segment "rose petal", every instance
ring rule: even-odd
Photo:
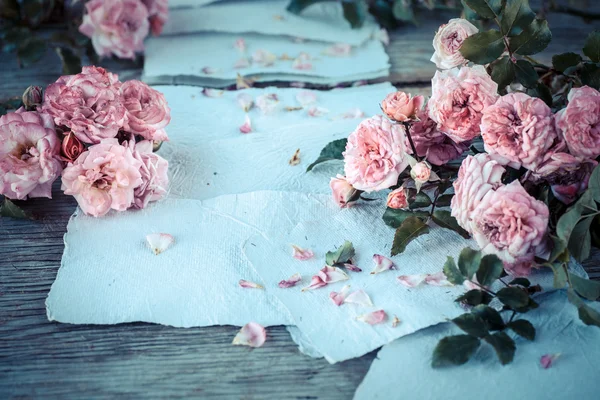
[[[293,275],[287,280],[283,280],[279,282],[278,286],[281,288],[289,288],[294,286],[298,284],[302,279],[300,274],[298,273],[297,273]]]
[[[307,114],[312,117],[319,117],[329,113],[329,110],[325,108],[321,107],[313,107],[308,110]]]
[[[272,66],[277,59],[276,55],[268,51],[263,49],[260,49],[255,51],[252,55],[252,60],[256,63],[261,65],[265,67]]]
[[[254,102],[252,96],[246,93],[240,93],[237,97],[237,101],[240,106],[244,112],[248,112],[253,106]]]
[[[371,274],[375,274],[388,270],[395,269],[395,265],[394,265],[393,261],[388,258],[378,254],[374,254],[376,255],[373,255],[373,260],[375,263],[375,267]]]
[[[311,279],[310,285],[302,289],[303,292],[308,290],[312,290],[320,288],[327,285],[327,283],[318,275],[314,275]]]
[[[365,117],[365,113],[361,110],[357,108],[354,108],[341,115],[341,118],[346,119],[352,119],[363,118]]]
[[[234,69],[241,69],[250,67],[250,62],[248,58],[246,57],[242,57],[236,61],[234,65]]]
[[[358,320],[367,323],[371,325],[375,325],[384,322],[387,317],[387,315],[384,310],[379,310],[373,312],[361,315],[356,318]]]
[[[248,115],[246,113],[245,117],[245,121],[244,124],[239,127],[240,132],[246,134],[252,132],[252,128],[251,121]]]
[[[540,359],[540,364],[542,368],[547,369],[551,367],[554,362],[561,354],[562,353],[556,353],[554,354],[547,354],[543,355]]]
[[[254,80],[250,78],[246,78],[241,75],[238,73],[236,77],[236,88],[237,90],[250,88],[253,86]]]
[[[392,327],[397,327],[400,323],[401,321],[395,314],[392,321]]]
[[[204,96],[213,98],[220,97],[224,94],[224,91],[222,90],[212,89],[208,88],[204,88],[202,91],[202,93]]]
[[[201,69],[201,72],[207,75],[211,75],[216,73],[220,71],[219,69],[209,67],[205,67]]]
[[[265,343],[266,339],[266,331],[264,327],[259,324],[254,322],[250,322],[241,328],[233,340],[232,345],[241,345],[253,347],[261,347]]]
[[[346,296],[350,288],[350,285],[346,285],[341,289],[340,293],[332,291],[330,294],[330,298],[336,306],[340,306],[341,305],[345,302]]]
[[[263,289],[264,289],[264,286],[261,285],[253,282],[241,279],[239,281],[239,285],[244,288]]]
[[[310,105],[316,103],[317,99],[317,98],[316,94],[312,91],[305,90],[301,91],[296,95],[296,99],[300,105],[304,107],[308,105]]]
[[[416,274],[414,275],[406,275],[398,276],[398,281],[403,285],[410,288],[413,288],[418,286],[424,282],[428,276],[428,274]]]
[[[243,38],[239,38],[235,41],[234,45],[234,49],[235,48],[242,53],[245,53],[246,49],[246,44],[244,39]]]
[[[362,290],[357,290],[347,295],[344,301],[346,303],[351,303],[360,305],[365,306],[373,306],[372,300],[370,298],[367,293]]]
[[[425,279],[425,283],[432,286],[454,286],[453,284],[448,281],[443,271],[441,271],[435,274],[428,274],[428,275]]]
[[[296,151],[289,161],[289,165],[292,166],[298,165],[301,161],[300,156],[300,149],[297,149]]]
[[[273,93],[269,94],[264,94],[256,98],[256,105],[260,110],[264,114],[269,114],[273,112],[276,108],[279,102],[277,95]]]
[[[355,265],[349,263],[345,263],[341,265],[346,269],[353,272],[362,272],[362,269],[361,269]]]
[[[284,109],[287,111],[296,111],[303,110],[303,107],[294,107],[286,106]]]
[[[146,235],[146,239],[152,251],[157,255],[163,252],[169,248],[174,242],[174,238],[172,235],[165,233],[154,233]]]
[[[348,44],[342,43],[337,43],[333,45],[328,47],[322,51],[322,54],[334,57],[347,57],[350,55],[352,47]]]
[[[332,283],[340,281],[348,280],[349,276],[345,272],[339,268],[330,266],[325,266],[319,271],[318,276],[326,283]]]
[[[314,253],[309,249],[304,249],[298,246],[294,245],[292,245],[293,253],[292,251],[292,256],[297,259],[300,260],[304,261],[309,259],[313,257]]]
[[[283,53],[279,58],[280,60],[287,61],[293,60],[294,59],[287,54],[288,53]]]
[[[297,58],[293,61],[292,66],[293,69],[302,70],[308,70],[312,69],[311,56],[308,54],[303,52],[299,54]]]

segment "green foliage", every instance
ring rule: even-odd
[[[517,62],[513,64],[515,72],[515,77],[517,81],[527,88],[536,88],[538,83],[538,78],[539,78],[537,73],[529,61],[521,59],[522,60],[517,60]]]
[[[519,309],[528,306],[529,297],[528,293],[524,290],[520,288],[516,287],[506,287],[499,290],[496,294],[498,299],[505,305],[514,309]]]
[[[47,45],[45,41],[33,37],[20,45],[17,50],[17,56],[21,67],[26,67],[40,60],[46,54],[47,50]]]
[[[396,19],[400,21],[406,22],[410,22],[416,25],[416,21],[413,7],[411,3],[407,1],[403,0],[395,0],[393,7],[393,14]]]
[[[419,236],[429,233],[429,228],[426,223],[416,216],[412,216],[405,219],[395,232],[391,253],[392,257],[403,252],[408,244]]]
[[[446,261],[443,267],[443,271],[446,277],[449,282],[455,285],[460,285],[467,279],[462,275],[460,271],[456,265],[454,260],[452,257],[448,256]]]
[[[535,14],[530,8],[528,0],[503,0],[503,9],[500,22],[501,29],[504,34],[509,35],[515,32],[515,28],[519,28],[525,30],[528,25],[534,20]]]
[[[329,0],[291,0],[287,7],[287,11],[288,11],[294,14],[299,14],[306,8],[314,4],[321,3]]]
[[[355,250],[352,243],[346,240],[340,247],[333,251],[326,252],[326,264],[330,266],[334,266],[338,264],[342,264],[351,262],[351,260],[355,255]]]
[[[546,20],[536,19],[519,34],[511,39],[510,44],[510,50],[515,53],[522,55],[530,55],[538,53],[544,50],[548,45],[552,39],[552,35]]]
[[[463,42],[460,48],[461,54],[467,59],[478,64],[486,64],[492,62],[502,55],[505,49],[504,38],[501,32],[494,30],[490,30],[488,31],[480,32],[469,37]]]
[[[432,367],[436,368],[453,365],[460,365],[465,364],[480,346],[480,340],[476,337],[468,335],[456,335],[443,338],[437,345],[434,351],[432,361]]]
[[[509,57],[506,56],[493,63],[492,67],[491,76],[492,80],[497,83],[500,90],[504,89],[507,86],[512,83],[515,77],[515,71],[514,66]]]
[[[482,17],[488,19],[494,19],[499,17],[502,11],[503,7],[504,0],[463,0],[466,5],[477,14]]]
[[[500,278],[504,270],[502,261],[495,255],[491,254],[482,257],[479,267],[476,273],[477,280],[481,285],[488,286]]]
[[[482,256],[480,251],[474,250],[466,246],[461,252],[459,256],[458,263],[458,267],[460,271],[466,278],[470,280],[475,274],[479,268],[481,261]]]
[[[0,217],[8,217],[18,219],[32,219],[31,215],[19,207],[14,203],[7,198],[4,198],[0,207]]]
[[[505,329],[506,326],[499,312],[492,308],[486,305],[481,304],[475,307],[470,311],[474,314],[477,315],[485,321],[489,330],[492,331],[497,331]]]
[[[533,341],[535,338],[536,333],[535,329],[531,323],[526,320],[520,319],[511,322],[507,324],[507,327],[520,336],[528,340]]]
[[[501,331],[485,337],[484,340],[491,345],[494,349],[502,365],[505,365],[512,362],[516,350],[516,346],[514,342],[505,332]]]
[[[329,143],[322,149],[318,158],[313,163],[308,166],[307,171],[308,172],[310,171],[317,165],[324,162],[334,160],[343,160],[343,153],[346,147],[347,139],[346,138],[333,141]]]
[[[382,218],[387,225],[395,229],[399,228],[406,219],[410,217],[415,217],[419,218],[424,221],[429,216],[429,212],[421,211],[414,211],[399,209],[387,208],[384,213]]]
[[[82,66],[80,57],[76,54],[69,48],[65,47],[57,47],[55,50],[61,60],[62,64],[62,73],[66,75],[72,75],[81,72]]]
[[[569,68],[577,65],[582,61],[582,57],[578,54],[571,52],[560,54],[552,56],[552,62],[553,68],[558,71],[563,72]]]
[[[574,290],[581,296],[591,301],[596,301],[600,296],[600,282],[592,281],[588,279],[585,279],[573,274],[569,274],[570,281]]]
[[[577,202],[562,215],[558,221],[556,228],[556,233],[559,239],[563,240],[567,245],[569,252],[576,260],[581,261],[588,258],[591,250],[591,241],[590,226],[594,217],[598,212],[596,201],[600,196],[600,192],[599,177],[600,171],[597,166],[592,173],[588,186],[588,190],[581,196]]]
[[[583,53],[588,57],[594,62],[600,62],[600,31],[593,31],[587,38],[584,45],[583,49]]]
[[[457,233],[464,238],[469,238],[470,234],[461,227],[458,223],[454,217],[452,217],[450,211],[444,210],[435,210],[431,216],[433,221],[438,225],[443,228],[451,230]]]
[[[483,304],[489,304],[493,298],[489,293],[476,289],[472,289],[457,298],[455,301],[471,306],[477,306]]]
[[[384,0],[377,0],[370,6],[369,10],[378,21],[383,27],[389,30],[395,29],[398,25],[390,3]]]
[[[428,195],[423,192],[418,192],[420,193],[416,193],[414,200],[410,203],[409,208],[411,209],[415,209],[427,207],[431,205],[432,204],[431,200]]]
[[[363,0],[347,0],[342,2],[343,13],[345,18],[350,24],[352,28],[360,28],[363,24],[366,18],[368,11],[367,3]]]

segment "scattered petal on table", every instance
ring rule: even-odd
[[[540,359],[540,364],[542,368],[547,369],[551,367],[556,359],[561,355],[560,353],[556,353],[554,354],[547,354],[543,355]]]
[[[407,287],[412,288],[416,287],[425,282],[426,278],[427,278],[428,274],[416,274],[412,275],[406,275],[398,276],[398,281],[403,285]]]
[[[243,125],[241,125],[239,129],[241,133],[247,134],[251,132],[252,132],[252,128],[251,121],[248,115],[246,113],[245,117],[245,121]]]
[[[276,55],[268,51],[263,49],[260,49],[255,51],[252,55],[252,60],[256,63],[261,65],[265,67],[270,66],[272,66],[277,59]]]
[[[300,107],[296,107],[286,106],[284,109],[289,112],[290,111],[296,111],[303,110],[303,107],[299,106]]]
[[[294,69],[301,70],[308,70],[312,69],[311,56],[308,54],[303,52],[298,55],[298,56],[294,61],[292,64],[292,68]]]
[[[325,108],[321,107],[313,107],[308,110],[307,114],[312,117],[320,117],[330,112],[329,111],[329,110]]]
[[[357,320],[373,325],[379,324],[385,321],[387,317],[387,315],[384,310],[380,310],[361,315],[356,318]]]
[[[443,271],[433,274],[428,274],[428,275],[425,279],[425,283],[432,286],[454,286],[453,284],[448,281]]]
[[[244,39],[243,38],[239,38],[235,41],[234,45],[234,49],[235,48],[242,53],[245,53],[246,51],[246,44]]]
[[[336,57],[347,57],[350,55],[351,51],[351,45],[343,43],[338,43],[333,45],[326,48],[322,53],[325,55]]]
[[[301,161],[300,156],[300,149],[297,149],[294,154],[289,161],[289,165],[292,166],[298,165]]]
[[[155,255],[157,255],[163,252],[169,248],[174,242],[174,238],[172,235],[164,233],[153,233],[147,235],[146,239],[151,249]]]
[[[248,112],[253,106],[254,102],[252,96],[246,93],[240,93],[237,97],[237,101],[243,111]]]
[[[304,249],[298,246],[294,245],[292,245],[292,256],[297,259],[300,260],[304,261],[312,258],[314,255],[313,251],[309,249]]]
[[[351,303],[360,305],[365,306],[373,306],[373,305],[372,301],[367,293],[362,290],[358,290],[351,293],[346,296],[345,301],[347,303]]]
[[[254,79],[244,77],[238,73],[236,77],[236,88],[237,90],[250,88],[252,87],[254,83]]]
[[[284,61],[288,61],[295,60],[286,53],[283,53],[279,58],[280,60]]]
[[[264,94],[256,98],[256,106],[260,109],[263,114],[269,114],[273,112],[276,108],[279,102],[277,95],[273,93],[274,94]]]
[[[317,99],[317,98],[316,94],[312,91],[306,90],[302,90],[296,95],[296,99],[300,105],[304,107],[312,104],[316,103]]]
[[[207,75],[211,75],[216,73],[220,71],[220,70],[215,68],[209,67],[206,67],[202,68],[202,73]]]
[[[354,119],[361,118],[365,117],[365,113],[361,110],[357,108],[353,108],[340,116],[344,119]]]
[[[246,57],[242,57],[236,61],[234,65],[234,69],[241,69],[250,67],[250,62],[248,58]]]
[[[345,272],[340,269],[336,267],[329,266],[325,266],[319,271],[318,276],[326,283],[332,283],[340,281],[348,280],[349,276]]]
[[[302,289],[302,291],[312,290],[320,288],[325,286],[328,284],[318,275],[314,275],[311,279],[310,285]]]
[[[345,263],[341,265],[346,269],[353,272],[362,272],[362,269],[361,269],[357,266],[353,264],[347,263]]]
[[[397,327],[400,323],[401,322],[399,318],[395,315],[394,316],[392,322],[392,327]]]
[[[206,88],[205,87],[202,91],[202,94],[207,97],[215,98],[220,97],[224,94],[224,91],[222,90]]]
[[[300,273],[295,273],[297,274],[292,275],[289,279],[280,281],[278,285],[281,288],[289,288],[297,285],[301,280],[302,279]]]
[[[340,291],[339,293],[334,291],[333,290],[330,294],[330,298],[336,306],[340,306],[341,305],[345,302],[346,296],[347,295],[350,288],[350,285],[345,285]]]
[[[244,288],[263,289],[265,288],[262,285],[249,281],[241,279],[239,282],[239,285]]]
[[[388,258],[378,254],[374,254],[376,255],[373,255],[373,260],[375,263],[375,267],[371,274],[377,274],[384,271],[394,269],[395,267],[393,261]]]
[[[259,324],[254,322],[250,322],[241,328],[233,340],[232,345],[241,345],[253,347],[261,347],[265,343],[266,339],[266,331],[264,327]]]

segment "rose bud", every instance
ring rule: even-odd
[[[420,187],[425,183],[429,181],[432,173],[431,169],[431,165],[425,161],[422,161],[415,164],[412,168],[410,174],[413,179],[414,179],[416,188],[417,188],[417,192],[420,191]]]
[[[27,109],[33,109],[42,104],[43,96],[43,91],[42,87],[38,86],[29,86],[24,92],[22,97],[22,101],[24,105]]]
[[[387,207],[394,209],[404,209],[408,207],[407,194],[406,190],[403,186],[390,192],[387,198]]]
[[[348,182],[345,177],[337,174],[337,177],[331,179],[330,184],[335,202],[342,208],[346,208],[358,200],[361,192],[357,190],[350,184]]]
[[[391,119],[400,122],[415,120],[417,112],[421,109],[424,103],[424,96],[413,96],[404,92],[399,91],[390,94],[385,98],[381,104],[382,111]]]
[[[71,132],[68,132],[64,137],[62,142],[61,151],[61,157],[64,161],[71,162],[75,161],[81,153],[85,151],[85,147],[81,141]]]

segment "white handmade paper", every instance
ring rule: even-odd
[[[584,325],[577,316],[577,309],[568,302],[563,290],[539,298],[540,308],[519,316],[532,322],[537,331],[535,341],[531,342],[512,334],[517,344],[514,360],[510,365],[502,366],[488,343],[482,343],[481,347],[468,363],[462,366],[433,369],[431,365],[431,355],[439,340],[445,336],[462,333],[459,329],[448,323],[429,328],[400,339],[382,348],[373,362],[367,375],[355,393],[354,400],[447,399],[476,400],[484,398],[491,400],[520,399],[597,399],[599,390],[598,375],[600,368],[600,331],[597,327]],[[548,370],[540,366],[540,356],[555,353],[562,354]],[[591,303],[592,307],[599,311],[598,303]]]
[[[334,57],[321,54],[331,43],[311,41],[299,42],[287,37],[252,34],[244,34],[248,52],[244,56],[233,46],[239,35],[220,33],[198,33],[181,36],[165,36],[149,38],[146,42],[144,73],[144,80],[151,84],[174,83],[183,78],[189,83],[205,86],[226,86],[234,83],[238,74],[255,77],[260,81],[299,81],[320,84],[330,84],[383,77],[389,74],[389,59],[380,41],[370,40],[352,49],[352,53],[347,57]],[[270,67],[253,62],[248,68],[234,68],[240,57],[250,57],[257,50],[265,50],[279,57]],[[312,68],[308,69],[293,69],[293,60],[302,53],[310,55]],[[291,59],[280,59],[285,55]]]
[[[370,14],[359,29],[352,29],[349,23],[344,18],[341,4],[337,2],[328,2],[314,5],[307,8],[299,15],[294,15],[286,10],[290,0],[261,0],[259,1],[248,1],[222,2],[203,7],[188,9],[170,10],[169,18],[163,30],[162,35],[202,32],[219,32],[240,34],[243,38],[245,33],[257,33],[267,35],[277,35],[333,43],[339,42],[357,46],[374,37],[379,28]]]
[[[211,3],[215,3],[219,1],[220,0],[169,0],[169,7],[172,11],[172,9],[182,8],[197,7],[203,6]]]

